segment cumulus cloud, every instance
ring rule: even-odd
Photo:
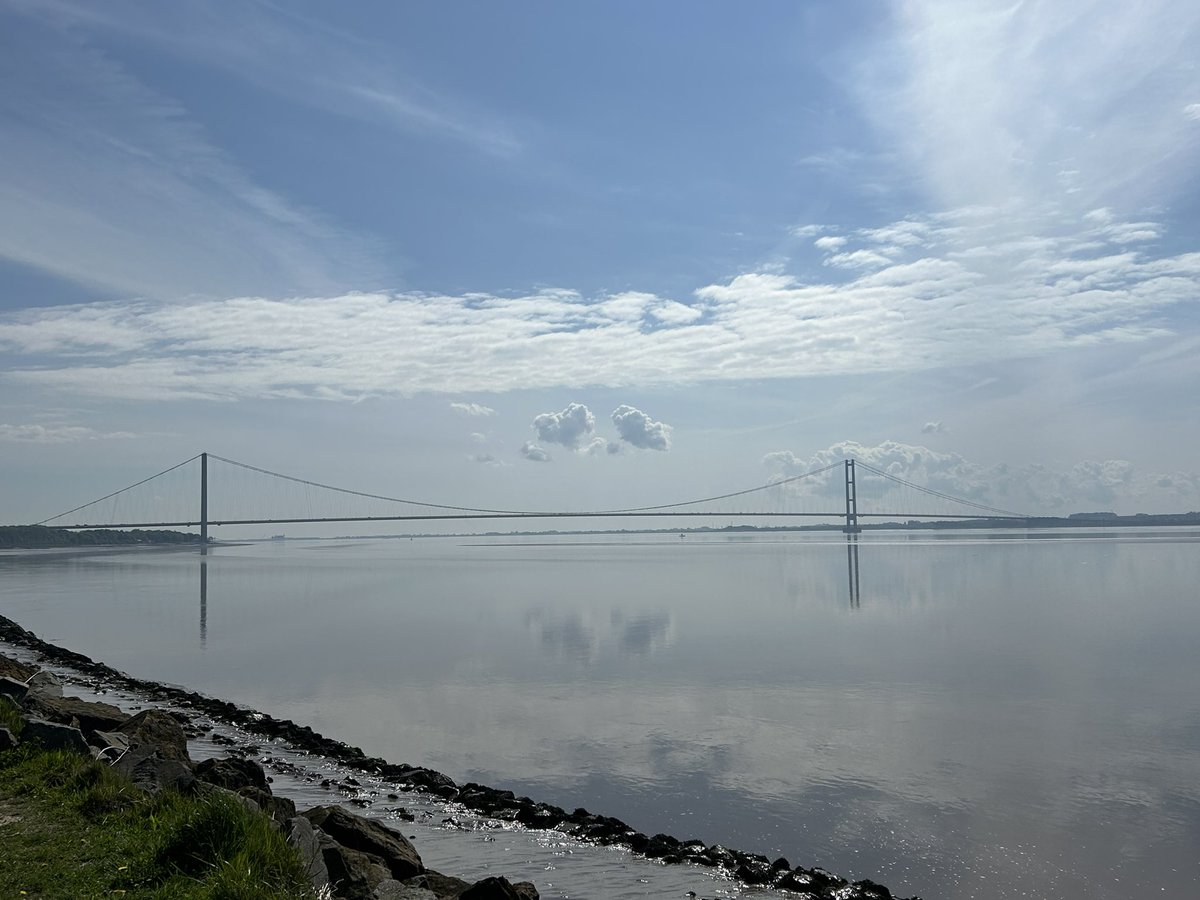
[[[612,420],[617,429],[620,439],[636,447],[661,451],[670,450],[671,427],[661,422],[652,420],[647,414],[629,405],[621,405],[612,412]]]
[[[922,433],[929,434],[942,433],[946,430],[943,422],[939,421],[931,421],[925,423],[921,429]]]
[[[569,449],[578,449],[594,435],[595,421],[593,414],[586,405],[571,402],[562,411],[555,413],[543,413],[534,418],[532,426],[540,440],[547,443],[557,443]]]
[[[578,452],[591,456],[614,455],[620,452],[620,445],[601,436],[594,436],[587,445],[579,448]]]
[[[534,462],[550,462],[551,458],[548,452],[544,449],[531,441],[526,441],[519,450],[520,455],[527,460]]]
[[[460,414],[473,417],[494,416],[496,411],[493,408],[480,404],[472,402],[451,402],[449,405],[451,409]]]
[[[1192,103],[1184,107],[1183,111],[1185,116],[1194,120],[1200,121],[1200,103]]]

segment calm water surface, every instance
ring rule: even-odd
[[[843,536],[463,538],[262,543],[218,548],[205,562],[206,599],[200,599],[201,559],[194,551],[0,555],[0,610],[42,636],[141,677],[178,683],[301,722],[394,761],[417,763],[566,806],[617,815],[644,832],[693,836],[885,883],[897,893],[946,898],[1200,897],[1200,538],[1194,530],[1061,535],[896,533],[864,535],[857,543],[857,566]]]

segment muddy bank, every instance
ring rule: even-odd
[[[297,750],[326,757],[347,768],[392,782],[406,790],[419,790],[459,804],[483,815],[537,829],[553,829],[587,842],[628,847],[635,852],[666,863],[690,863],[722,869],[749,885],[761,885],[799,892],[810,898],[837,898],[841,900],[891,900],[888,889],[869,880],[851,882],[818,868],[793,867],[786,859],[771,860],[763,856],[694,840],[681,841],[667,834],[645,835],[618,819],[579,808],[571,811],[475,783],[459,785],[446,775],[424,767],[395,763],[367,755],[360,749],[322,735],[305,726],[181,688],[129,676],[78,653],[47,643],[6,617],[0,616],[0,640],[38,653],[46,661],[72,668],[102,684],[175,705],[262,737],[281,740]]]

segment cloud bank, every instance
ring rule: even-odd
[[[1166,229],[1159,222],[1120,219],[1106,209],[1080,219],[1069,233],[1051,226],[1014,238],[1002,209],[964,209],[845,233],[846,244],[816,250],[830,261],[865,249],[860,266],[843,280],[754,272],[700,288],[686,305],[639,292],[589,298],[568,290],[546,290],[521,296],[364,293],[291,299],[253,297],[161,304],[148,301],[108,302],[25,310],[0,316],[0,349],[5,356],[4,380],[80,395],[128,399],[357,398],[368,395],[463,394],[547,387],[683,385],[715,381],[928,370],[946,366],[1039,356],[1103,344],[1136,342],[1175,334],[1174,317],[1191,308],[1200,292],[1200,252],[1165,254],[1158,249]],[[580,440],[590,432],[585,423],[560,423],[543,419],[555,444],[577,427]]]
[[[1200,474],[1143,472],[1127,460],[1082,460],[1064,470],[1037,463],[1014,466],[1006,464],[981,465],[952,452],[939,452],[923,446],[889,440],[870,447],[851,441],[843,441],[804,457],[786,449],[765,454],[763,464],[778,478],[791,478],[852,458],[898,478],[969,501],[1028,515],[1057,515],[1082,511],[1112,511],[1129,515],[1169,494],[1176,510],[1200,502]],[[966,512],[940,500],[921,498],[860,467],[857,472],[860,510],[873,503],[883,512],[889,503],[925,503],[931,512]],[[789,492],[840,499],[844,491],[844,475],[840,466],[825,474],[784,484]],[[925,512],[924,507],[908,512]]]

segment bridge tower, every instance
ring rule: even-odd
[[[201,473],[200,486],[201,490],[200,505],[200,528],[201,550],[202,555],[207,555],[208,543],[208,453],[203,451],[200,456],[201,462]]]
[[[845,515],[846,521],[843,531],[847,534],[859,534],[862,530],[858,522],[855,459],[846,459],[845,464],[845,487],[846,509]]]

